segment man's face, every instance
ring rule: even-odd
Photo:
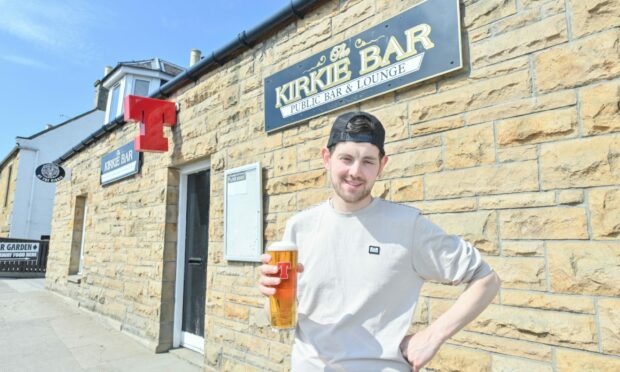
[[[349,211],[355,210],[363,207],[369,203],[371,199],[371,190],[377,178],[380,174],[388,160],[387,155],[380,159],[380,153],[378,148],[374,145],[368,143],[346,142],[341,142],[336,145],[331,155],[326,147],[322,151],[322,155],[325,167],[329,172],[332,185],[336,194],[334,200],[336,206]]]

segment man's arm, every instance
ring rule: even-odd
[[[496,295],[500,287],[500,280],[495,271],[470,283],[454,304],[434,322],[426,328],[419,332],[404,338],[401,343],[401,351],[412,366],[414,372],[418,371],[431,360],[443,343],[477,317],[490,303]]]

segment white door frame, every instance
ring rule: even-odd
[[[182,346],[204,354],[204,339],[205,338],[182,331],[183,299],[185,265],[184,267],[185,257],[186,214],[187,212],[187,185],[188,175],[210,169],[210,161],[206,160],[188,165],[179,169],[180,174],[177,234],[177,259],[175,293],[175,306],[174,319],[173,342],[173,347],[177,347]]]

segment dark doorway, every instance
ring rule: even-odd
[[[206,297],[206,281],[208,246],[210,170],[207,170],[188,175],[187,182],[187,202],[185,250],[182,331],[204,338],[205,303]]]

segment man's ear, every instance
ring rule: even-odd
[[[384,155],[380,161],[380,167],[379,171],[378,176],[382,176],[381,175],[388,161],[388,156],[386,155]]]
[[[326,147],[325,147],[321,149],[321,155],[325,169],[329,169],[330,162],[331,156],[329,149]]]

